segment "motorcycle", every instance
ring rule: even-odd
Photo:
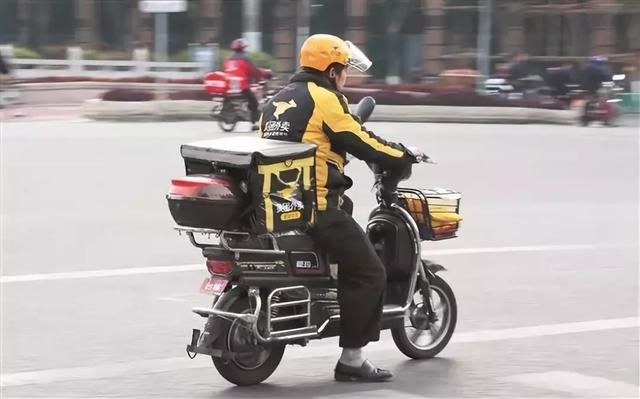
[[[251,115],[247,101],[242,93],[241,86],[241,78],[230,76],[222,72],[217,71],[210,73],[205,76],[205,90],[212,95],[213,106],[210,115],[213,119],[217,120],[221,129],[226,132],[232,132],[235,128],[238,122],[247,121],[251,121]],[[276,91],[268,87],[268,82],[264,80],[256,84],[252,84],[250,88],[257,100],[259,109],[274,95]]]
[[[622,100],[616,96],[623,90],[619,83],[625,79],[625,75],[614,75],[611,81],[603,82],[601,87],[597,92],[595,96],[587,97],[582,107],[583,109],[580,118],[580,124],[587,127],[591,121],[601,121],[607,126],[615,126],[620,113],[619,104]]]
[[[222,377],[239,386],[258,384],[268,378],[278,367],[287,345],[306,345],[310,341],[339,335],[340,311],[337,299],[337,267],[326,253],[322,252],[304,232],[296,231],[256,235],[240,224],[240,210],[229,208],[230,199],[247,195],[247,185],[236,177],[229,165],[246,165],[252,158],[252,151],[282,153],[291,149],[315,147],[309,144],[293,143],[250,137],[211,140],[183,146],[181,150],[186,163],[187,177],[174,180],[167,198],[177,231],[188,236],[191,243],[202,250],[209,274],[201,285],[201,291],[213,296],[212,307],[196,307],[191,310],[206,319],[203,329],[193,329],[186,351],[191,359],[200,354],[212,357],[214,366]],[[438,240],[456,237],[461,218],[459,212],[461,195],[456,191],[442,189],[420,190],[398,187],[399,182],[408,176],[389,173],[376,164],[370,164],[376,183],[378,205],[370,214],[366,232],[387,271],[387,284],[381,329],[390,329],[395,346],[410,359],[426,359],[434,357],[446,347],[454,332],[457,320],[457,305],[453,290],[439,274],[447,269],[437,263],[421,258],[421,243],[425,240]],[[369,96],[360,102],[354,113],[365,122],[376,104]],[[220,209],[204,208],[189,213],[184,206],[204,207],[204,201],[216,201]],[[417,161],[429,162],[429,157]]]
[[[537,97],[545,95],[545,88],[543,84],[543,79],[537,75],[532,75],[512,81],[504,78],[493,77],[484,81],[483,86],[484,94],[496,96],[509,100],[517,100],[529,97]]]

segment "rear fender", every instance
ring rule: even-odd
[[[209,343],[210,341],[210,348],[226,350],[225,341],[225,337],[221,335],[223,331],[226,331],[225,324],[230,324],[230,321],[219,316],[209,316],[205,325],[203,331],[208,332],[210,335]],[[247,296],[247,291],[245,287],[236,286],[236,287],[224,293],[215,304],[215,307],[222,310],[228,310],[236,300],[241,300]]]

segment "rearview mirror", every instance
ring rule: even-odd
[[[368,120],[372,113],[375,107],[376,103],[374,99],[370,96],[366,96],[360,100],[355,109],[354,113],[359,119],[362,125]]]

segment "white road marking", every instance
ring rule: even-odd
[[[141,267],[65,272],[32,274],[0,276],[0,284],[8,283],[42,281],[78,279],[122,276],[148,274],[153,274],[205,270],[204,262],[201,264],[195,264],[149,267]],[[632,245],[605,245],[562,245],[528,246],[492,247],[476,248],[468,248],[433,250],[427,250],[423,251],[423,256],[444,256],[474,254],[491,253],[528,252],[567,251],[621,248],[631,247]]]
[[[347,397],[351,399],[366,399],[370,398],[375,399],[375,398],[388,399],[392,398],[405,399],[423,399],[427,398],[423,395],[412,394],[395,390],[383,389],[375,390],[365,390],[358,392],[353,392],[343,393],[343,392],[325,395],[320,396],[323,398],[329,398],[338,397],[342,398]]]
[[[104,365],[92,367],[82,367],[51,369],[14,373],[10,374],[6,373],[0,376],[0,387],[18,386],[34,384],[47,384],[66,381],[103,379],[135,374],[148,374],[196,368],[212,367],[210,361],[206,362],[189,360],[185,357],[145,360]],[[451,343],[467,343],[538,337],[543,336],[638,327],[640,319],[636,316],[627,318],[598,320],[582,322],[545,325],[517,328],[457,333],[453,336]],[[290,360],[317,357],[336,356],[333,352],[321,351],[322,355],[317,355],[318,351],[312,352],[313,346],[309,349],[299,348],[287,353],[286,358]],[[385,351],[390,348],[379,345],[371,348],[370,352]],[[319,345],[325,341],[318,341]],[[336,347],[334,341],[332,347]]]
[[[492,253],[532,252],[561,251],[572,251],[587,250],[606,249],[632,247],[629,245],[608,244],[600,245],[582,245],[551,245],[529,246],[490,247],[468,248],[432,250],[426,249],[423,250],[423,256],[454,255]]]
[[[5,374],[1,376],[0,387],[18,386],[34,384],[46,384],[67,381],[71,381],[101,379],[106,379],[136,373],[159,373],[177,370],[196,368],[203,368],[202,362],[190,361],[184,357],[134,361],[125,363],[117,363],[104,365],[93,367],[82,367],[51,369],[10,374]]]
[[[177,294],[160,297],[155,298],[155,299],[160,301],[177,302],[188,302],[195,296],[191,294],[187,294],[181,293],[183,294]]]
[[[573,372],[565,371],[549,371],[551,372],[523,374],[502,378],[500,380],[515,382],[536,388],[580,395],[582,397],[591,397],[602,398],[606,397],[629,398],[637,398],[639,395],[639,387],[635,385],[623,382],[611,380],[605,378],[585,375]]]
[[[201,271],[207,271],[204,262],[201,264],[193,264],[168,266],[146,267],[125,268],[115,269],[107,269],[87,271],[63,272],[53,273],[31,274],[8,276],[0,276],[0,282],[3,283],[40,281],[57,280],[80,279],[90,278],[122,276],[146,274],[151,274],[168,273],[200,270]]]
[[[640,324],[640,318],[636,317],[629,317],[627,318],[609,319],[555,324],[503,329],[489,330],[484,330],[469,332],[454,333],[451,342],[461,343],[468,342],[483,342],[512,339],[520,339],[534,337],[548,336],[577,333],[638,327]]]

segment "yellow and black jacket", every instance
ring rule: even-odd
[[[344,175],[344,166],[347,152],[366,162],[374,162],[388,170],[401,170],[414,161],[413,157],[402,145],[385,141],[364,128],[356,117],[350,113],[346,99],[343,94],[333,88],[329,80],[322,74],[307,70],[303,70],[295,74],[290,81],[264,108],[260,124],[260,131],[263,138],[315,144],[317,148],[316,153],[316,181],[317,203],[319,211],[340,207],[342,193],[352,185],[351,179]]]

